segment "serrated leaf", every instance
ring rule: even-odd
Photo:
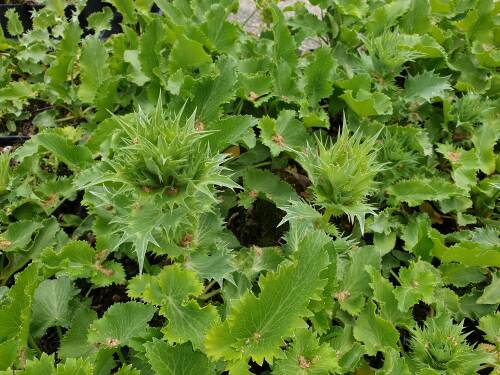
[[[219,319],[215,307],[211,305],[201,308],[192,297],[200,295],[203,291],[203,286],[194,271],[182,268],[177,264],[164,268],[156,277],[147,276],[137,277],[129,283],[129,296],[141,298],[145,301],[160,307],[160,314],[166,317],[169,322],[162,330],[168,340],[172,342],[181,343],[191,341],[195,348],[202,348],[204,336],[209,327]]]
[[[142,70],[147,77],[154,80],[158,80],[158,76],[155,73],[159,66],[160,65],[161,55],[160,51],[164,43],[165,34],[163,26],[160,19],[154,19],[146,25],[144,31],[141,35],[140,44],[139,60],[141,64]]]
[[[124,365],[114,374],[119,375],[141,375],[141,372],[137,369],[136,369],[131,365]]]
[[[434,289],[441,284],[440,276],[437,270],[429,263],[425,261],[419,260],[410,264],[408,268],[401,268],[399,274],[399,280],[401,285],[396,288],[394,293],[398,302],[398,307],[400,311],[406,311],[420,300],[429,303],[434,302]]]
[[[367,266],[366,271],[370,274],[371,280],[370,285],[373,291],[373,300],[376,301],[379,307],[379,315],[396,326],[412,326],[412,321],[407,312],[402,312],[397,308],[398,302],[395,294],[395,290],[390,281],[382,276],[380,272],[372,266]]]
[[[475,283],[480,283],[485,279],[485,275],[480,268],[476,267],[470,267],[457,263],[447,263],[441,265],[439,269],[444,284],[451,284],[458,287],[465,287],[470,284]]]
[[[252,168],[246,170],[243,175],[243,185],[245,188],[245,192],[241,193],[239,197],[249,197],[251,204],[260,194],[264,198],[269,200],[276,204],[277,207],[282,207],[288,205],[290,201],[296,201],[300,199],[298,195],[289,184],[283,181],[276,175],[266,170],[260,170]]]
[[[484,304],[491,304],[496,305],[500,304],[500,273],[499,272],[492,274],[492,280],[490,284],[484,288],[483,294],[478,298],[477,303]]]
[[[312,55],[310,62],[304,70],[304,76],[305,86],[304,91],[309,103],[314,106],[318,104],[321,99],[330,96],[333,90],[333,77],[334,63],[332,51],[328,48],[323,47],[315,50]]]
[[[466,266],[487,266],[500,267],[500,253],[498,250],[498,246],[470,241],[463,241],[449,247],[446,246],[442,237],[436,230],[429,230],[429,237],[432,239],[433,245],[432,251],[434,256],[438,257],[444,263],[458,262]]]
[[[46,71],[46,80],[48,80],[50,84],[59,85],[66,81],[73,67],[73,64],[77,55],[78,46],[80,39],[81,30],[77,21],[72,21],[66,25],[61,41],[56,54],[56,59]]]
[[[365,304],[365,298],[371,295],[370,280],[370,276],[366,270],[366,266],[371,266],[377,269],[380,267],[380,255],[373,246],[364,246],[351,252],[351,261],[346,267],[343,274],[340,278],[340,281],[334,296],[338,301],[342,309],[355,316],[359,315]]]
[[[20,351],[26,350],[29,333],[29,327],[31,316],[31,309],[34,291],[41,281],[38,275],[38,267],[32,263],[23,271],[17,275],[15,283],[10,289],[7,295],[9,301],[3,302],[0,306],[0,345],[8,341],[11,348],[14,347],[16,354]],[[1,364],[6,368],[14,364],[10,361],[18,359],[9,355],[2,359],[5,361]]]
[[[34,337],[42,337],[48,327],[56,326],[68,328],[70,323],[72,313],[71,302],[74,296],[78,294],[78,290],[73,286],[68,278],[62,277],[54,280],[44,280],[37,288],[34,293],[32,306],[31,331]]]
[[[109,77],[109,68],[107,63],[108,55],[105,47],[101,40],[96,36],[87,39],[83,42],[80,60],[80,85],[78,91],[78,95],[79,99],[86,103],[93,103],[100,87]]]
[[[285,352],[286,358],[278,360],[273,368],[273,374],[282,375],[295,374],[299,375],[316,374],[316,375],[334,373],[338,373],[340,369],[335,351],[328,343],[320,343],[318,339],[314,333],[307,329],[299,329],[296,333],[293,342]]]
[[[17,11],[16,12],[16,8],[12,7],[12,8],[7,9],[5,13],[5,17],[7,18],[7,29],[9,33],[13,36],[17,36],[21,35],[24,31],[24,28],[19,17],[19,15]]]
[[[236,270],[233,262],[234,255],[224,248],[223,244],[215,245],[215,249],[209,254],[202,252],[195,253],[184,263],[185,267],[196,272],[199,278],[218,281],[219,285],[222,285],[224,279],[232,281],[232,273]]]
[[[31,241],[34,234],[42,227],[41,223],[38,223],[31,220],[21,220],[14,223],[10,224],[5,232],[0,235],[0,240],[5,241],[2,250],[7,252],[12,251],[25,251],[27,246]]]
[[[384,365],[381,369],[376,371],[375,374],[386,375],[412,375],[408,367],[406,359],[402,356],[401,356],[399,352],[391,348],[387,351],[389,352],[384,357]]]
[[[110,1],[116,8],[123,18],[123,21],[128,24],[135,24],[137,21],[135,12],[134,8],[134,4],[133,0],[110,0]]]
[[[50,271],[59,275],[66,275],[72,279],[83,278],[90,278],[92,283],[97,287],[104,287],[116,283],[116,284],[123,283],[125,279],[125,273],[123,267],[119,263],[112,261],[105,261],[106,253],[97,253],[87,242],[81,241],[68,242],[58,253],[48,248],[43,253],[41,259],[43,263]]]
[[[14,81],[9,83],[0,89],[0,104],[10,100],[11,101],[26,99],[32,97],[36,95],[36,91],[34,89],[35,86],[25,81]]]
[[[113,13],[110,7],[105,6],[100,12],[95,12],[89,15],[87,19],[88,25],[90,28],[94,29],[96,35],[100,35],[102,31],[111,29],[111,22],[113,18]]]
[[[146,356],[155,373],[159,375],[198,375],[205,374],[209,375],[214,373],[206,356],[198,351],[193,351],[191,344],[185,344],[172,346],[161,340],[154,339],[153,341],[146,344]]]
[[[486,333],[486,337],[489,341],[497,346],[500,346],[500,313],[496,312],[495,314],[487,315],[480,318],[479,323],[479,327],[482,331]]]
[[[206,21],[200,26],[200,30],[207,36],[214,49],[218,51],[232,55],[236,52],[238,45],[239,32],[238,28],[235,24],[231,23],[226,20],[227,14],[227,8],[220,4],[214,3],[206,14]]]
[[[258,125],[261,130],[261,134],[260,136],[263,143],[268,146],[273,156],[277,156],[281,151],[290,151],[293,149],[299,149],[305,146],[308,136],[307,130],[300,120],[295,119],[295,112],[290,110],[282,110],[276,120],[266,117],[262,118]]]
[[[490,174],[494,172],[496,167],[496,156],[494,148],[500,135],[500,123],[496,120],[489,120],[473,132],[472,141],[476,149],[477,156],[479,160],[479,166],[482,171],[487,174]]]
[[[170,71],[173,72],[180,68],[184,69],[198,67],[204,64],[213,62],[210,55],[205,51],[202,44],[194,40],[188,38],[184,35],[181,35],[175,42],[169,56],[169,63]]]
[[[79,145],[74,145],[69,143],[68,140],[55,133],[44,132],[39,134],[31,140],[35,143],[42,146],[51,152],[62,161],[72,168],[82,168],[88,166],[93,160],[91,153],[85,146]]]
[[[427,200],[434,201],[440,201],[451,197],[464,195],[464,192],[454,184],[440,177],[436,177],[432,178],[415,178],[401,181],[389,187],[388,190],[389,194],[393,195],[397,203],[398,202],[405,202],[412,207],[416,206]]]
[[[392,324],[382,318],[375,312],[376,308],[375,304],[371,301],[369,301],[364,309],[360,314],[354,325],[353,334],[356,339],[364,344],[365,350],[368,355],[375,355],[377,351],[381,351],[385,353],[390,351],[390,349],[398,350],[397,343],[399,338],[399,334]]]
[[[420,99],[429,102],[434,98],[439,97],[444,97],[445,93],[452,88],[451,87],[448,81],[450,77],[442,77],[434,73],[434,71],[425,71],[414,76],[409,75],[405,83],[405,87],[403,93],[403,97],[408,101],[414,101]]]
[[[378,115],[391,115],[393,110],[390,98],[384,94],[378,92],[372,93],[361,88],[354,96],[352,90],[346,90],[339,98],[343,99],[349,107],[351,109],[360,117],[366,117]]]
[[[59,358],[65,359],[68,358],[78,358],[82,357],[84,358],[88,357],[97,351],[97,348],[87,341],[87,335],[89,327],[93,321],[97,320],[97,313],[86,306],[81,305],[75,312],[69,329],[62,338],[58,354]]]
[[[299,249],[295,254],[294,261],[282,264],[276,272],[272,272],[260,278],[259,285],[261,291],[258,297],[249,292],[231,305],[231,310],[225,322],[219,324],[209,330],[205,343],[206,352],[215,359],[225,358],[228,363],[233,362],[239,363],[251,358],[258,363],[262,363],[264,359],[271,363],[274,357],[278,356],[284,338],[290,336],[296,328],[305,327],[304,322],[301,318],[310,314],[307,309],[307,305],[310,299],[317,298],[317,294],[324,283],[319,274],[327,266],[328,256],[324,247],[318,245],[319,237],[312,233],[300,243]]]
[[[192,98],[186,105],[185,113],[191,114],[196,111],[196,116],[197,120],[207,124],[218,119],[219,119],[221,110],[220,106],[233,98],[235,94],[235,85],[237,81],[236,68],[236,64],[234,60],[230,58],[222,58],[217,62],[218,73],[215,77],[209,76],[198,81],[196,85],[192,88],[191,93]]]
[[[147,324],[151,319],[156,310],[155,307],[136,302],[129,302],[125,303],[115,303],[108,309],[100,319],[94,321],[89,328],[88,333],[88,341],[93,344],[97,344],[109,348],[114,348],[120,346],[129,345],[134,338],[140,337],[146,333]]]
[[[215,152],[222,152],[230,146],[242,143],[246,136],[249,135],[255,137],[252,127],[256,125],[258,121],[257,119],[251,116],[227,116],[219,120],[211,123],[205,128],[209,132],[214,132],[207,135],[206,139],[211,149]]]

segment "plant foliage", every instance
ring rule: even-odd
[[[481,374],[498,372],[500,280],[499,170],[500,104],[499,3],[492,0],[311,0],[307,1],[111,0],[107,2],[43,0],[17,7],[2,5],[0,37],[0,374],[236,375],[255,374]],[[32,9],[27,23],[22,9]]]

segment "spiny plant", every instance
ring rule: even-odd
[[[329,140],[325,141],[318,138],[316,146],[308,145],[304,152],[298,156],[298,160],[307,173],[312,184],[310,188],[313,203],[325,210],[323,217],[327,223],[332,216],[336,217],[346,214],[351,221],[358,219],[362,229],[364,225],[364,220],[366,215],[374,212],[374,207],[367,202],[367,197],[373,192],[376,185],[375,177],[383,168],[383,164],[377,161],[376,136],[364,140],[361,132],[355,132],[352,136],[345,125],[335,143]]]
[[[467,335],[463,334],[463,322],[460,324],[453,324],[452,320],[445,314],[440,315],[427,320],[423,329],[417,328],[413,330],[413,336],[411,344],[412,350],[410,357],[410,362],[414,367],[416,373],[429,374],[429,373],[442,374],[469,374],[476,373],[482,364],[493,360],[490,354],[474,348],[467,344],[466,339]]]
[[[130,116],[116,117],[118,128],[117,135],[118,139],[109,156],[81,175],[77,182],[79,188],[86,189],[85,200],[91,211],[111,226],[111,233],[121,236],[115,246],[128,242],[132,243],[138,258],[140,271],[142,271],[145,254],[150,245],[160,246],[177,245],[185,247],[192,243],[194,230],[202,214],[210,212],[217,201],[215,195],[215,186],[220,186],[233,188],[239,186],[224,173],[228,170],[222,165],[227,158],[226,154],[213,154],[204,138],[210,133],[203,130],[202,125],[196,122],[194,112],[187,120],[183,120],[182,112],[173,117],[168,116],[160,99],[154,113],[145,113],[142,109]]]

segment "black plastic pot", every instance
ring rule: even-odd
[[[100,37],[104,39],[108,38],[110,35],[123,32],[122,31],[120,24],[122,17],[120,13],[116,11],[116,8],[109,3],[99,0],[88,0],[86,5],[79,15],[78,18],[80,26],[84,32],[84,35],[88,35],[90,32],[86,29],[88,25],[87,19],[92,13],[99,12],[105,7],[109,7],[112,9],[114,16],[111,22],[111,29],[104,31]],[[13,36],[8,33],[7,25],[8,21],[5,14],[9,9],[14,8],[19,16],[25,31],[31,30],[33,25],[31,17],[34,10],[39,10],[43,8],[43,5],[15,4],[0,4],[0,24],[6,37],[13,38]],[[74,5],[70,5],[65,8],[65,14],[68,19],[71,17],[75,9]]]
[[[0,136],[0,147],[11,146],[21,144],[30,139],[30,137],[28,136]]]
[[[8,33],[7,25],[8,21],[5,14],[9,9],[15,9],[25,30],[28,30],[32,28],[32,24],[31,13],[35,10],[42,9],[43,5],[14,4],[13,4],[0,4],[0,23],[3,30],[5,36],[10,38],[14,37]]]

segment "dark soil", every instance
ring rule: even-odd
[[[227,228],[233,232],[243,246],[250,246],[254,245],[262,247],[279,245],[283,233],[288,230],[288,223],[277,227],[285,213],[277,208],[273,203],[259,199],[257,199],[253,205],[247,210],[241,207],[235,207],[230,210],[226,219],[227,223]]]
[[[106,310],[112,305],[116,303],[121,303],[131,301],[127,294],[125,285],[119,285],[113,284],[107,287],[97,288],[92,290],[89,295],[92,300],[91,308],[96,312],[100,318]]]
[[[384,363],[384,357],[382,353],[383,352],[378,351],[375,356],[364,355],[365,362],[366,361],[369,365],[369,366],[373,368],[378,369],[382,368]]]
[[[46,353],[50,355],[51,354],[56,353],[59,348],[60,344],[59,338],[55,327],[50,327],[47,331],[45,335],[39,340],[38,344],[41,350]]]
[[[263,365],[261,366],[252,361],[249,362],[250,368],[250,372],[254,374],[269,374],[271,373],[271,369],[268,363],[264,361]]]
[[[424,325],[425,320],[429,317],[432,311],[430,306],[425,303],[421,301],[419,301],[419,303],[413,306],[412,310],[412,314],[414,319],[420,327],[423,327]]]

